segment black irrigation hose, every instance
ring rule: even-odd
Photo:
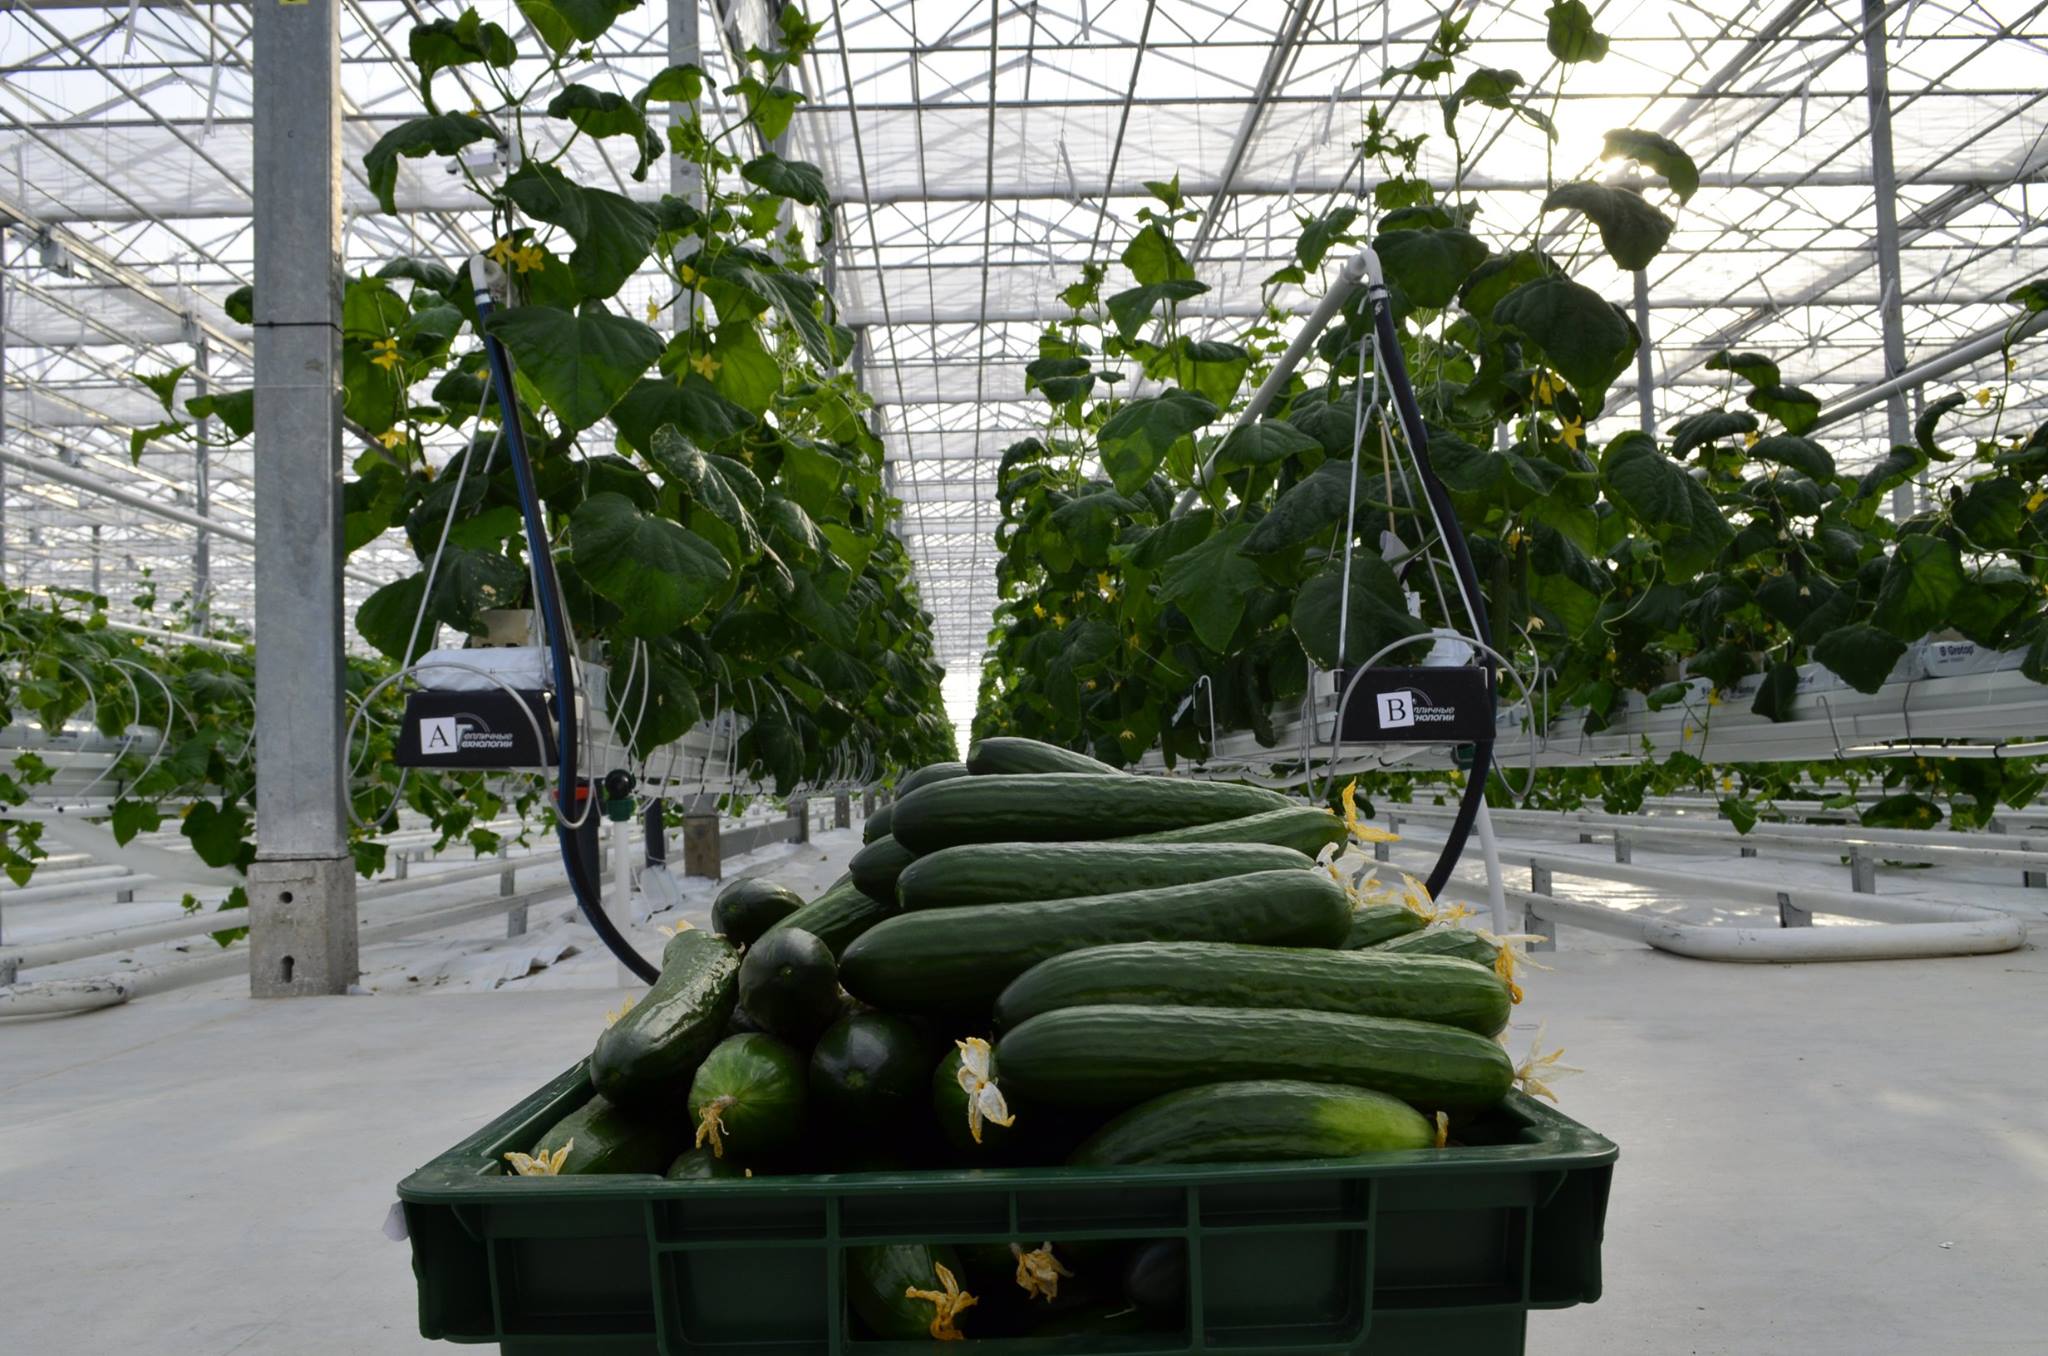
[[[488,288],[478,285],[475,296],[479,325],[501,414],[508,453],[519,494],[526,541],[535,576],[537,597],[553,670],[558,761],[555,802],[557,832],[567,876],[583,916],[611,952],[640,978],[653,984],[660,970],[640,955],[603,910],[593,786],[577,779],[578,730],[575,718],[576,692],[572,647],[564,617],[558,581],[528,455],[508,358],[500,342],[487,332],[487,322],[494,309]]]
[[[1476,573],[1454,506],[1432,467],[1427,454],[1427,433],[1403,361],[1385,286],[1373,283],[1368,291],[1381,353],[1381,363],[1426,493],[1435,512],[1464,596],[1469,602],[1478,640],[1490,651],[1492,635]],[[1437,863],[1425,884],[1431,899],[1439,897],[1466,844],[1484,797],[1492,760],[1493,738],[1474,741],[1472,764],[1451,828]],[[1489,657],[1485,664],[1490,709],[1493,695],[1492,663]]]

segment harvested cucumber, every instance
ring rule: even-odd
[[[747,1171],[734,1160],[718,1156],[708,1146],[686,1149],[671,1162],[665,1175],[670,1180],[718,1180],[744,1177]]]
[[[1261,843],[1289,847],[1315,858],[1326,845],[1344,846],[1349,836],[1341,819],[1323,807],[1297,803],[1244,816],[1183,828],[1137,835],[1119,841],[1142,843]]]
[[[960,1080],[963,1054],[956,1044],[939,1062],[930,1079],[931,1100],[941,1134],[954,1149],[972,1161],[994,1161],[1003,1150],[1013,1127],[983,1119],[979,1142],[973,1135],[968,1114],[968,1095]],[[991,1054],[990,1073],[1000,1087],[1000,1077]]]
[[[1171,1091],[1203,1084],[1271,1078],[1346,1084],[1388,1093],[1430,1111],[1487,1108],[1499,1102],[1512,1083],[1513,1067],[1500,1045],[1474,1033],[1432,1023],[1300,1010],[1112,1005],[1058,1009],[1029,1019],[1004,1035],[995,1049],[1006,1090],[1044,1101],[1080,1106],[1127,1107]]]
[[[1435,1142],[1432,1124],[1410,1105],[1388,1094],[1334,1084],[1283,1080],[1254,1080],[1197,1086],[1163,1095],[1119,1115],[1076,1151],[1070,1162],[1084,1166],[1261,1161],[1356,1156],[1393,1150],[1427,1148]]]
[[[970,746],[966,762],[970,773],[979,776],[1003,774],[1041,774],[1061,772],[1116,774],[1120,770],[1086,754],[1029,738],[998,736],[979,740]]]
[[[903,847],[893,835],[885,835],[862,847],[849,862],[849,873],[857,887],[871,898],[894,911],[898,906],[897,887],[898,877],[916,858],[916,854]]]
[[[925,765],[907,774],[898,781],[894,790],[895,798],[899,801],[913,791],[927,785],[968,776],[969,770],[964,762],[948,761]]]
[[[773,1154],[796,1142],[802,1130],[806,1096],[804,1063],[792,1048],[771,1036],[749,1033],[728,1037],[707,1056],[692,1081],[688,1105],[699,1143],[718,1157],[736,1156],[745,1163]]]
[[[1247,786],[1120,774],[1054,773],[973,777],[928,784],[897,801],[891,833],[906,849],[922,854],[966,843],[1096,840],[1206,824],[1288,806],[1289,799],[1275,792]]]
[[[850,874],[843,876],[814,899],[770,928],[770,933],[787,928],[797,928],[815,935],[836,957],[856,938],[884,918],[896,912],[896,906],[872,899],[855,885]]]
[[[803,907],[804,901],[798,893],[786,886],[760,878],[740,878],[725,886],[716,897],[711,914],[712,929],[738,946],[748,946],[777,923]]]
[[[862,1012],[843,1017],[821,1035],[812,1054],[809,1073],[809,1094],[813,1117],[839,1134],[872,1138],[890,1135],[891,1131],[919,1123],[928,1094],[932,1045],[916,1026],[902,1018],[882,1013]]]
[[[1401,904],[1366,905],[1354,910],[1350,933],[1344,945],[1351,950],[1373,947],[1402,936],[1421,931],[1427,926],[1427,921],[1421,914]]]
[[[1371,948],[1384,953],[1456,957],[1477,963],[1490,968],[1497,962],[1498,946],[1464,927],[1447,926],[1409,933]]]
[[[889,833],[894,806],[892,802],[881,806],[865,818],[862,829],[863,843],[870,843]]]
[[[1124,1284],[1127,1301],[1151,1322],[1162,1326],[1184,1322],[1186,1317],[1188,1273],[1186,1244],[1180,1238],[1155,1239],[1138,1247],[1132,1254],[1125,1270]]]
[[[692,928],[678,933],[664,947],[661,972],[650,991],[599,1036],[589,1062],[591,1082],[601,1096],[619,1104],[650,1109],[679,1102],[696,1067],[722,1036],[734,1008],[740,961],[727,940]]]
[[[930,1340],[944,1332],[957,1334],[961,1331],[955,1313],[940,1313],[941,1306],[926,1298],[912,1298],[907,1292],[918,1291],[944,1294],[948,1289],[938,1268],[943,1267],[959,1286],[963,1270],[957,1255],[950,1247],[919,1244],[889,1244],[846,1249],[846,1291],[852,1309],[877,1338],[888,1340]]]
[[[801,1046],[807,1046],[841,1014],[836,961],[822,940],[801,928],[787,927],[772,931],[750,947],[738,970],[738,1000],[740,1008],[766,1031]]]
[[[660,1173],[674,1156],[679,1136],[673,1117],[639,1115],[596,1095],[548,1129],[533,1150],[535,1159],[549,1159],[565,1147],[568,1151],[556,1172],[561,1175],[584,1174]]]
[[[896,885],[902,910],[907,911],[1095,895],[1199,882],[1265,870],[1309,868],[1312,861],[1292,849],[1267,845],[1168,845],[1106,842],[974,844],[950,848],[918,858],[904,869]]]
[[[1010,1029],[1041,1013],[1063,1008],[1114,1004],[1242,1008],[1290,1008],[1435,1022],[1491,1037],[1506,1026],[1512,1002],[1506,984],[1490,969],[1450,957],[1195,942],[1130,944],[1088,948],[1054,956],[1025,971],[1003,991],[994,1010],[998,1029]]]
[[[974,1015],[988,1012],[1002,988],[1041,960],[1072,950],[1121,942],[1192,940],[1259,942],[1286,946],[1336,947],[1349,929],[1350,904],[1342,888],[1319,870],[1290,869],[1258,872],[1192,884],[1110,894],[905,914],[884,921],[845,950],[839,979],[859,999],[886,1010]]]

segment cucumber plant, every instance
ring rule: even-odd
[[[1366,109],[1357,146],[1382,177],[1368,197],[1302,220],[1292,262],[1267,278],[1266,313],[1228,333],[1219,321],[1197,330],[1181,309],[1207,290],[1180,244],[1200,216],[1173,181],[1156,184],[1120,255],[1137,285],[1105,295],[1106,269],[1091,264],[1061,296],[1070,313],[1044,329],[1026,383],[1046,404],[1042,431],[1009,447],[999,465],[998,602],[982,678],[975,736],[1021,734],[1064,744],[1123,767],[1158,746],[1169,763],[1201,753],[1215,731],[1249,730],[1271,746],[1270,711],[1302,697],[1309,668],[1355,664],[1436,625],[1468,629],[1423,555],[1438,538],[1426,506],[1389,456],[1396,430],[1371,357],[1371,314],[1360,289],[1257,423],[1230,427],[1287,338],[1280,288],[1306,285],[1352,245],[1369,240],[1382,263],[1430,447],[1470,543],[1497,646],[1546,676],[1537,718],[1577,707],[1591,732],[1605,727],[1630,691],[1675,701],[1682,673],[1709,677],[1722,689],[1764,674],[1753,709],[1775,721],[1789,713],[1799,663],[1816,660],[1865,693],[1880,687],[1910,642],[1938,629],[2026,653],[2027,676],[2048,681],[2048,428],[2010,428],[2000,389],[1947,394],[1928,403],[1910,444],[1857,455],[1812,437],[1820,403],[1760,354],[1720,352],[1706,366],[1727,375],[1720,402],[1653,435],[1632,429],[1597,443],[1589,433],[1641,339],[1625,310],[1572,276],[1598,250],[1623,270],[1644,268],[1663,251],[1700,175],[1684,148],[1640,128],[1609,131],[1603,153],[1621,169],[1610,183],[1554,180],[1533,219],[1490,230],[1464,184],[1467,148],[1516,121],[1555,144],[1550,113],[1573,68],[1606,50],[1583,5],[1550,7],[1553,84],[1470,65],[1466,18],[1446,18],[1398,77],[1434,98]],[[1927,771],[1886,766],[1887,784],[1944,784],[1975,802],[2034,794],[2032,769]],[[1660,773],[1601,770],[1538,779],[1558,787],[1722,776],[1677,760]],[[1457,168],[1443,193],[1419,170],[1423,146],[1441,134]],[[1889,490],[1917,479],[1924,507],[1903,522],[1882,513]],[[1766,799],[1801,774],[1742,775]],[[2038,283],[2008,299],[2030,311],[2048,303]],[[1341,558],[1348,514],[1354,520],[1347,603]],[[1418,644],[1381,661],[1417,662]],[[1134,375],[1151,393],[1120,394]]]

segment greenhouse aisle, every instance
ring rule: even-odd
[[[2048,1065],[2038,995],[2048,962],[2038,950],[1978,960],[1797,968],[1718,968],[1637,950],[1577,947],[1569,934],[1510,1035],[1519,1055],[1542,1023],[1584,1073],[1560,1085],[1566,1109],[1622,1144],[1607,1233],[1607,1297],[1597,1305],[1532,1318],[1531,1352],[1887,1354],[2037,1352],[2039,1299],[2048,1277],[2037,1230],[2048,1205],[2048,1140],[2031,1071]],[[582,1054],[614,993],[515,989],[500,992],[358,997],[260,1005],[234,995],[149,1003],[39,1026],[36,1040],[0,1039],[0,1191],[9,1204],[0,1257],[14,1292],[36,1301],[17,1309],[9,1339],[28,1351],[146,1349],[164,1356],[219,1356],[231,1352],[353,1353],[418,1350],[407,1250],[379,1233],[397,1180]]]

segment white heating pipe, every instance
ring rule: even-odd
[[[1802,887],[1781,888],[1777,883],[1703,877],[1693,872],[1587,861],[1566,855],[1516,853],[1515,857],[1560,875],[1651,886],[1694,899],[1710,899],[1773,907],[1785,901],[1806,912],[1852,917],[1887,926],[1844,925],[1823,927],[1739,928],[1685,923],[1640,911],[1623,910],[1565,897],[1508,889],[1503,893],[1542,918],[1638,939],[1655,948],[1710,961],[1790,962],[1941,957],[2011,951],[2025,944],[2026,930],[2013,915],[1972,905]],[[1456,877],[1454,893],[1476,901],[1485,883]]]

